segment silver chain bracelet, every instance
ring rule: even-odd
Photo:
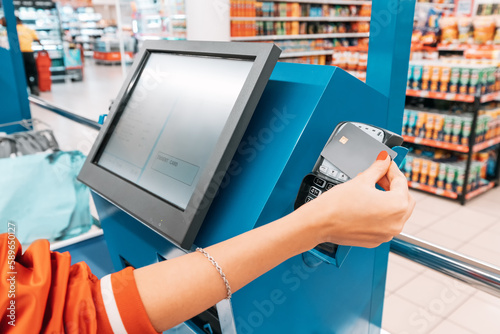
[[[227,293],[227,295],[226,299],[229,300],[232,296],[232,294],[230,286],[228,281],[223,271],[214,258],[203,249],[201,248],[196,248],[196,252],[197,251],[203,254],[212,264],[216,269],[220,275],[225,285]]]

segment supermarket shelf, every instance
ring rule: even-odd
[[[474,102],[475,97],[474,95],[462,94],[451,93],[441,92],[423,91],[417,90],[407,89],[406,94],[408,96],[427,98],[443,100],[451,101],[466,102]],[[500,97],[500,92],[496,92],[482,95],[480,99],[481,103],[489,102],[496,100]]]
[[[473,152],[478,152],[485,149],[500,143],[500,137],[497,137],[483,142],[478,144],[475,144],[473,148]]]
[[[445,142],[424,138],[403,135],[403,137],[406,142],[418,144],[428,146],[444,149],[463,153],[467,153],[469,150],[468,146],[464,145],[456,144]]]
[[[258,41],[275,40],[298,39],[309,39],[332,38],[360,38],[369,37],[369,33],[329,33],[325,34],[312,34],[290,35],[275,35],[253,36],[235,37],[231,37],[231,41]]]
[[[404,140],[407,142],[412,143],[444,149],[464,153],[468,153],[469,149],[467,145],[453,144],[454,143],[443,142],[435,140],[424,138],[403,135]],[[500,143],[500,137],[498,137],[473,145],[473,153],[478,152],[485,149],[497,144]]]
[[[300,57],[311,56],[328,55],[332,55],[333,51],[334,50],[312,50],[314,51],[294,52],[285,52],[281,54],[280,58],[289,58]]]
[[[490,182],[483,185],[481,186],[475,190],[470,192],[466,194],[465,198],[468,200],[481,194],[487,191],[495,186],[495,184],[494,182]]]
[[[373,2],[369,1],[361,1],[351,0],[353,1],[347,0],[299,0],[301,1],[293,0],[276,0],[276,2],[298,2],[303,3],[322,4],[343,5],[369,5]]]
[[[419,190],[434,194],[439,196],[448,197],[446,198],[456,199],[458,198],[458,194],[454,192],[436,188],[423,184],[417,183],[419,182],[408,181],[408,185],[410,188]],[[476,190],[480,190],[482,188],[480,188]]]
[[[437,46],[438,51],[458,51],[475,50],[488,51],[495,50],[499,50],[500,46],[496,45],[483,45],[467,44],[463,44],[455,45],[457,44],[443,45],[441,44]]]
[[[232,17],[231,20],[234,21],[275,21],[280,22],[291,21],[312,22],[310,21],[317,22],[353,22],[366,21],[370,21],[370,17],[362,16],[354,16],[352,17]]]

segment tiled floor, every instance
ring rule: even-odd
[[[496,298],[394,254],[390,254],[387,281],[383,328],[388,332],[394,334],[428,333],[439,334],[459,334],[463,333],[492,334],[500,334],[500,298]],[[414,213],[406,225],[404,232],[433,243],[495,265],[500,268],[500,186],[462,206],[455,202],[412,191],[417,203]],[[119,90],[123,76],[119,66],[87,66],[84,81],[79,83],[55,84],[51,93],[43,93],[42,97],[60,106],[96,121],[100,114],[107,113],[108,106]],[[97,132],[35,107],[32,111],[34,117],[47,121],[54,128],[63,149],[79,149],[85,153],[89,151]]]
[[[390,253],[386,289],[386,297],[383,321],[383,328],[393,334],[413,333],[454,334],[466,333],[489,334],[500,334],[500,299],[461,283],[455,280],[396,255]],[[404,228],[404,232],[424,240],[500,267],[500,188],[496,188],[462,206],[455,202],[439,198],[419,192],[411,191],[417,202],[414,213]]]

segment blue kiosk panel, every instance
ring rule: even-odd
[[[205,247],[245,232],[279,218],[291,212],[302,178],[311,171],[318,156],[337,124],[342,121],[355,121],[386,127],[389,99],[340,69],[334,67],[278,63],[273,72],[251,121],[195,241],[196,246]],[[375,249],[352,248],[341,267],[323,263],[308,253],[292,258],[234,294],[232,304],[237,333],[375,333],[380,329],[387,261],[389,246],[385,244]],[[117,270],[127,265],[139,267],[186,253],[95,193],[94,198],[113,262]]]
[[[31,119],[31,115],[29,107],[27,88],[23,65],[22,54],[20,50],[16,27],[16,19],[14,15],[14,6],[12,1],[0,1],[0,8],[3,4],[3,13],[6,19],[8,48],[0,47],[0,100],[3,104],[0,108],[0,125],[2,125],[14,122],[18,122],[24,119]],[[19,125],[12,125],[0,128],[0,131],[9,133],[27,130]]]

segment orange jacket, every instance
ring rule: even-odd
[[[72,265],[70,253],[50,252],[48,240],[38,240],[32,243],[23,255],[21,245],[13,234],[0,234],[0,333],[133,333],[156,333],[150,322],[137,289],[132,268],[127,268],[119,272],[106,276],[99,280],[91,272],[86,263],[82,262]]]

